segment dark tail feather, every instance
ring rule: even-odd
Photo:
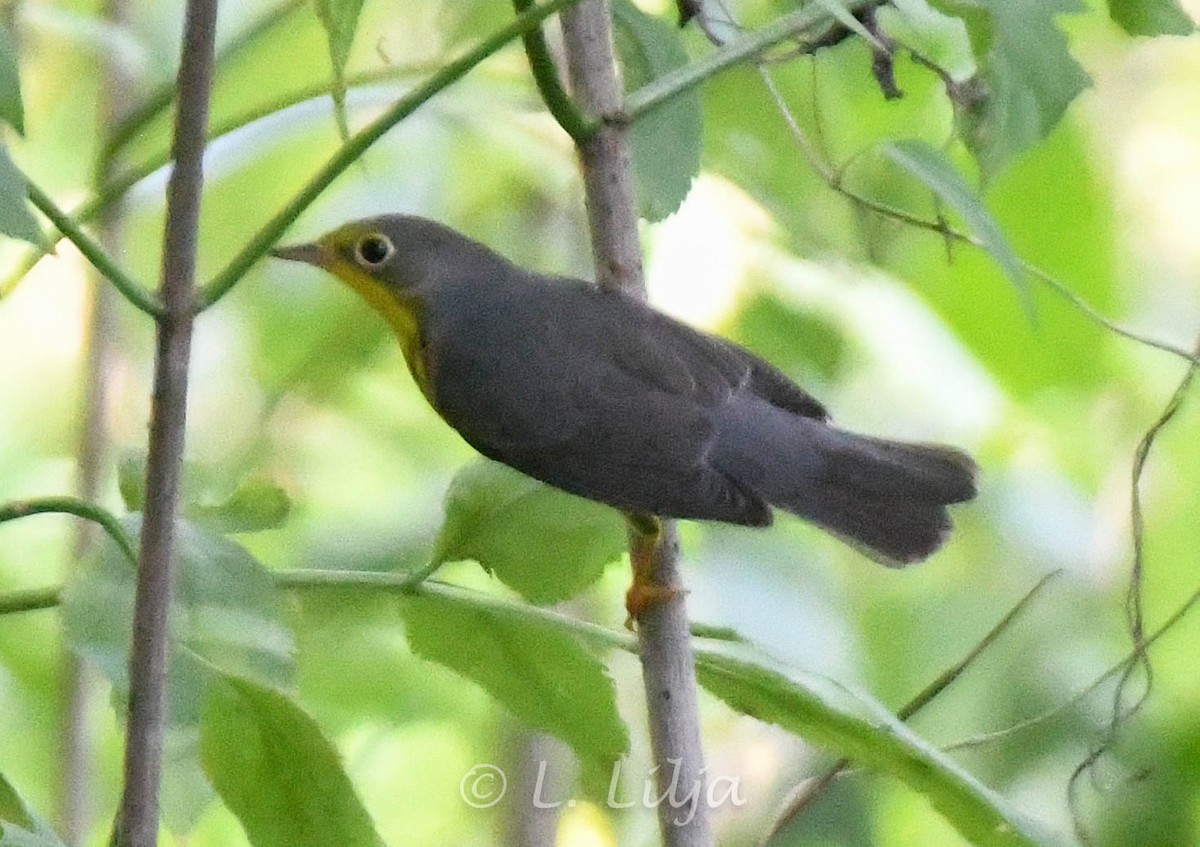
[[[807,475],[787,491],[788,486],[774,486],[767,498],[777,506],[813,522],[885,565],[900,567],[927,558],[943,544],[952,526],[946,505],[972,499],[976,493],[976,464],[967,454],[944,446],[887,441],[844,432],[815,421],[807,423],[809,445],[817,449],[816,473]]]

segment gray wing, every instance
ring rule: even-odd
[[[699,333],[624,295],[604,293],[582,283],[549,280],[538,298],[521,298],[498,325],[497,338],[480,337],[442,357],[434,376],[439,412],[481,453],[555,486],[633,512],[761,525],[771,522],[770,510],[762,499],[708,462],[715,442],[712,413],[745,386],[761,384],[797,408],[820,410],[816,403],[777,372],[731,343]]]

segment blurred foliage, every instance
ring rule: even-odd
[[[1013,292],[1014,257],[1049,272],[1109,318],[1185,348],[1194,343],[1200,304],[1200,124],[1188,108],[1200,86],[1193,39],[1128,37],[1193,31],[1176,0],[1109,0],[1107,11],[1066,0],[897,0],[877,18],[902,47],[894,59],[901,100],[883,100],[867,45],[855,36],[803,58],[772,52],[777,101],[753,65],[737,65],[634,125],[652,296],[664,309],[709,322],[805,383],[852,429],[959,443],[981,457],[984,488],[944,552],[917,570],[885,572],[801,523],[782,517],[769,533],[707,524],[682,526],[691,614],[711,632],[740,633],[768,652],[740,671],[703,702],[710,780],[735,781],[740,793],[712,812],[723,845],[758,845],[794,787],[830,760],[746,711],[837,746],[855,737],[888,768],[960,782],[920,793],[907,783],[852,770],[771,844],[904,846],[967,843],[933,808],[1001,794],[957,819],[977,823],[999,808],[1069,833],[1066,778],[1107,730],[1112,684],[1070,701],[1129,650],[1122,606],[1129,564],[1129,471],[1134,448],[1183,374],[1184,362],[1105,331],[1027,273],[1036,323]],[[553,791],[594,801],[562,809],[561,844],[655,844],[653,810],[609,807],[595,773],[626,750],[619,796],[640,798],[649,777],[639,666],[621,652],[622,528],[616,517],[483,464],[422,402],[385,327],[349,294],[314,272],[263,262],[197,322],[166,790],[168,844],[302,844],[301,823],[319,842],[411,844],[500,844],[529,798],[509,797],[485,810],[464,807],[461,783],[477,764],[506,762],[507,715],[570,739],[588,777]],[[352,134],[432,71],[512,20],[506,3],[325,3],[340,16],[335,39],[307,3],[224,4],[212,125],[231,127],[209,149],[199,273],[211,278],[340,145],[330,97],[296,97],[346,82],[344,126]],[[509,46],[405,119],[341,176],[293,228],[298,240],[356,216],[402,210],[441,219],[539,271],[580,275],[592,268],[573,147],[544,112],[518,45]],[[171,111],[98,133],[97,90],[109,60],[122,66],[129,104],[151,103],[172,81],[181,13],[179,3],[133,2],[126,26],[104,24],[97,2],[21,4],[0,41],[0,117],[25,134],[0,148],[0,231],[37,242],[24,177],[71,205],[88,195],[105,138],[125,138],[107,160],[108,176],[148,168],[120,203],[110,253],[147,285],[158,270]],[[0,527],[0,591],[68,583],[61,611],[0,615],[0,844],[52,844],[61,701],[63,643],[86,657],[121,701],[133,570],[106,542],[76,564],[65,519],[39,517]],[[0,301],[0,503],[72,490],[91,286],[78,253],[64,243]],[[1097,845],[1171,847],[1200,840],[1195,616],[1188,616],[1151,649],[1157,678],[1149,703],[1082,786],[1081,813]],[[1146,615],[1151,630],[1195,591],[1200,465],[1195,404],[1186,405],[1152,451],[1142,489],[1147,519]],[[106,416],[117,455],[143,456],[154,340],[146,316],[124,307],[114,321]],[[667,3],[619,11],[628,90],[713,51],[696,21],[680,32]],[[896,709],[968,650],[1043,573],[1062,566],[1068,573],[914,722],[915,737],[874,715],[871,696]],[[439,576],[493,599],[490,607],[342,585],[276,591],[271,573],[292,569],[362,573],[397,582],[429,562],[447,562]],[[104,844],[120,768],[120,708],[97,702],[91,844]],[[101,506],[137,513],[141,459],[106,465]],[[988,240],[992,255],[862,208],[845,191]],[[864,721],[838,737],[806,711],[807,684]],[[777,0],[743,0],[721,33],[762,26],[795,8]],[[1049,719],[945,758],[935,748],[1057,710]],[[509,589],[584,621],[575,630],[507,599]],[[722,666],[738,645],[710,647],[708,683]],[[18,267],[26,247],[6,238],[0,268]],[[308,822],[303,790],[332,810]],[[275,776],[308,774],[294,794]],[[588,641],[596,622],[614,641]],[[895,733],[897,753],[873,733]]]

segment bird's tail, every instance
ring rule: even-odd
[[[816,524],[883,564],[900,567],[926,558],[942,545],[952,526],[946,505],[973,499],[976,493],[976,465],[968,455],[955,449],[937,445],[896,442],[841,431],[814,420],[802,421],[804,447],[817,453],[804,462],[807,473],[763,488],[762,494],[769,502]]]

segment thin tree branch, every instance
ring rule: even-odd
[[[864,195],[845,185],[844,175],[846,168],[834,169],[821,155],[804,132],[773,81],[768,69],[760,67],[760,73],[801,151],[812,168],[831,189],[842,195],[857,207],[908,225],[933,232],[950,242],[963,243],[988,253],[988,247],[976,236],[953,228],[942,218],[931,220]],[[1023,270],[1073,305],[1087,318],[1097,325],[1131,341],[1169,353],[1191,363],[1200,364],[1200,352],[1190,352],[1181,347],[1139,333],[1125,327],[1106,317],[1064,283],[1045,270],[1018,257],[1018,262]]]
[[[175,165],[168,184],[161,287],[163,314],[159,319],[146,486],[146,501],[134,613],[123,793],[113,841],[120,847],[154,847],[157,842],[162,751],[166,712],[169,616],[174,579],[176,521],[185,434],[187,389],[195,286],[195,268],[203,177],[203,156],[213,74],[217,0],[189,0],[186,6],[173,147]]]
[[[227,293],[258,260],[262,258],[286,230],[342,172],[359,160],[364,152],[394,126],[443,89],[454,83],[468,72],[507,44],[551,15],[581,0],[549,0],[518,17],[512,24],[498,31],[461,57],[445,65],[426,82],[405,96],[373,122],[352,137],[300,191],[291,201],[253,236],[247,244],[201,292],[197,308],[201,310],[211,306]]]
[[[715,844],[704,802],[704,763],[694,661],[679,565],[678,540],[673,522],[663,522],[662,533],[651,541],[634,533],[630,557],[652,556],[652,580],[658,585],[679,590],[675,599],[652,606],[638,621],[638,638],[648,710],[652,753],[660,792],[669,791],[673,780],[694,790],[692,807],[680,814],[668,804],[658,804],[660,829],[665,847],[711,847]],[[564,43],[572,89],[578,102],[604,125],[579,144],[597,279],[601,288],[622,290],[644,298],[645,293],[630,149],[626,127],[613,121],[622,107],[622,86],[616,71],[610,8],[608,0],[587,0],[563,16]]]
[[[923,709],[963,674],[1017,619],[1050,582],[1062,573],[1060,568],[1045,575],[1011,607],[1007,613],[958,661],[933,680],[895,713],[900,720],[907,721]],[[812,805],[835,780],[851,766],[850,758],[841,758],[814,780],[804,782],[787,799],[781,812],[762,843],[766,847]]]
[[[757,59],[777,44],[818,28],[828,26],[834,19],[828,10],[819,3],[809,3],[799,10],[783,16],[769,24],[742,37],[729,42],[702,59],[656,78],[625,98],[619,119],[631,122],[685,91],[695,87],[732,66],[748,60]],[[879,4],[879,0],[850,0],[843,5],[851,11]]]

